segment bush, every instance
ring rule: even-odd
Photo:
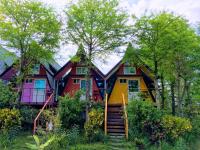
[[[162,119],[162,125],[165,130],[166,134],[168,138],[168,139],[172,139],[172,140],[176,139],[181,136],[185,134],[187,132],[191,131],[192,127],[190,121],[188,119],[174,116],[169,115],[165,115]]]
[[[59,97],[59,105],[58,109],[59,113],[59,117],[61,122],[61,126],[66,129],[68,129],[74,126],[75,125],[79,125],[77,126],[83,127],[84,123],[84,113],[83,113],[85,109],[85,103],[84,101],[80,101],[80,94],[78,93],[73,97],[69,97],[71,96],[67,95],[63,97]]]
[[[150,139],[153,143],[154,142],[161,139],[163,135],[163,132],[160,123],[162,115],[163,117],[163,112],[154,107],[151,102],[145,101],[141,101],[137,100],[139,101],[130,101],[128,107],[128,111],[129,129],[129,136],[130,140],[133,140],[138,137],[139,138],[145,135],[147,135]]]
[[[22,121],[21,119],[22,123],[22,127],[25,129],[32,129],[33,122],[39,111],[39,109],[36,109],[29,106],[21,106],[20,111],[21,117],[22,115]]]
[[[102,128],[104,119],[104,116],[103,109],[100,108],[96,109],[92,108],[88,115],[89,115],[89,119],[85,124],[84,126],[85,130],[86,136],[90,142],[96,141],[100,141],[102,140],[104,135],[103,134]]]
[[[11,90],[11,88],[7,85],[3,84],[3,83],[0,79],[0,108],[11,108],[18,103],[17,102],[16,100],[17,98],[17,93]]]
[[[6,108],[4,109],[0,109],[0,130],[6,130],[6,131],[14,127],[17,127],[21,126],[21,116],[19,110],[15,109],[10,109]]]

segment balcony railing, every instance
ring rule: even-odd
[[[43,105],[49,97],[53,92],[53,90],[45,88],[23,88],[21,98],[21,103],[28,104],[34,104]]]

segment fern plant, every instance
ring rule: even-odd
[[[55,137],[54,136],[52,137],[44,143],[41,143],[39,137],[35,135],[33,135],[34,141],[35,139],[35,144],[26,143],[28,149],[29,148],[31,150],[43,150],[48,146],[49,146],[50,143],[54,141]]]

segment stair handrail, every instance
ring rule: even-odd
[[[108,102],[108,94],[106,92],[105,105],[105,115],[104,126],[104,130],[106,136],[107,134],[107,116]]]
[[[48,103],[51,102],[52,98],[54,94],[54,91],[47,100],[43,106],[40,110],[38,114],[34,120],[33,134],[35,134],[36,131],[37,121],[39,118],[41,114],[44,110]]]
[[[125,100],[124,93],[122,93],[123,109],[124,113],[125,130],[125,134],[127,140],[128,138],[128,118],[127,113]]]

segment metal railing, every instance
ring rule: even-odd
[[[23,88],[22,91],[21,99],[21,103],[28,104],[40,104],[40,105],[45,103],[48,98],[52,93],[53,91],[51,89],[43,88]]]
[[[40,110],[38,114],[34,120],[33,134],[35,134],[37,127],[37,122],[41,114],[44,110],[47,105],[50,104],[51,100],[52,101],[54,93],[52,93],[43,106]]]

